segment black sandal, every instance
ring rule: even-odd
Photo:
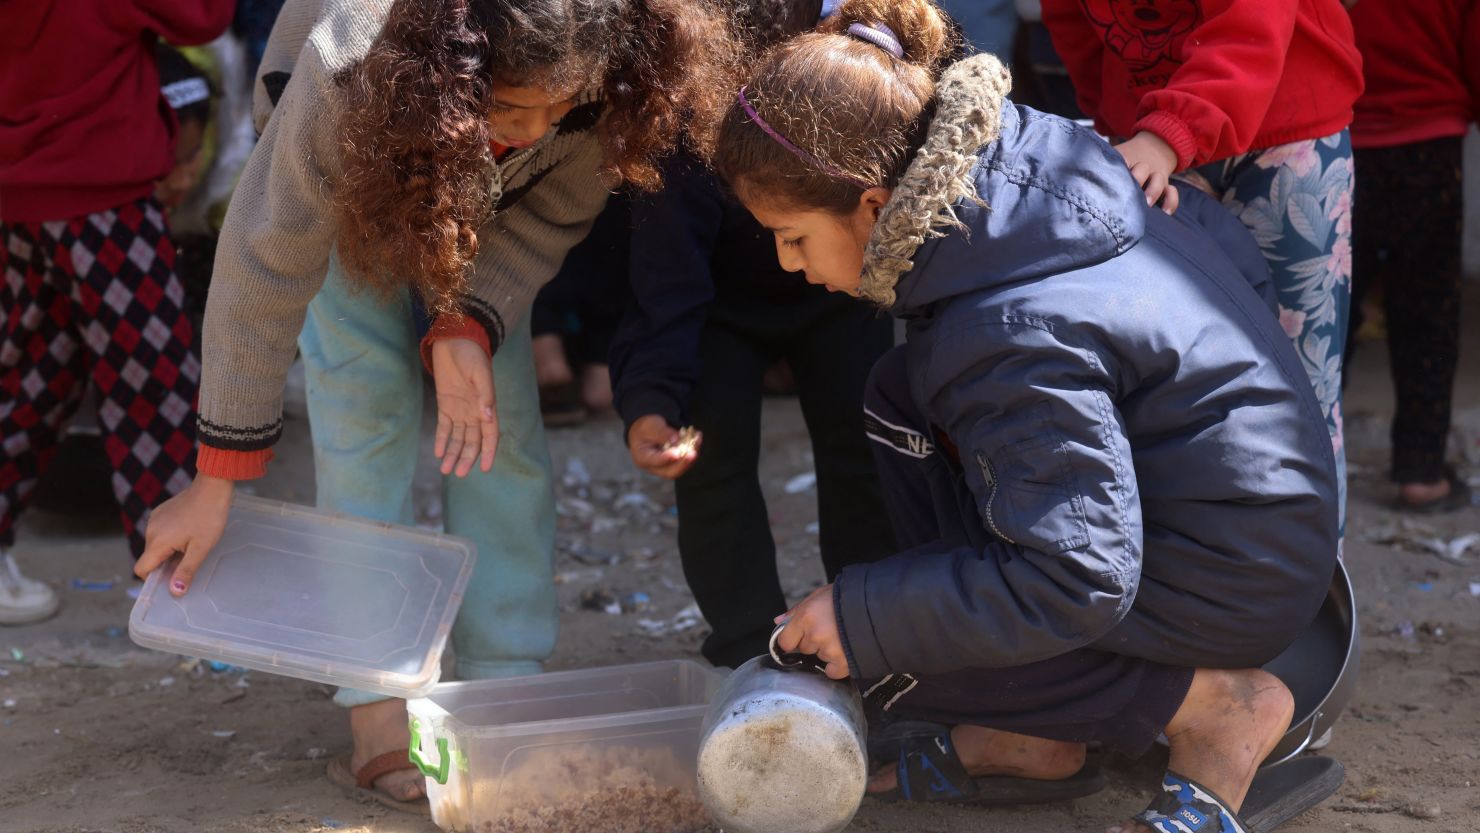
[[[1002,776],[972,776],[968,774],[951,742],[949,730],[932,736],[916,735],[900,739],[896,769],[899,787],[886,792],[869,794],[875,799],[884,802],[950,803],[999,806],[1056,802],[1089,796],[1104,789],[1107,781],[1098,766],[1089,764],[1069,778],[1055,781]]]

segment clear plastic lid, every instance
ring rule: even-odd
[[[406,698],[425,696],[438,681],[440,660],[475,562],[475,546],[463,539],[245,496],[235,497],[222,540],[207,559],[184,598],[173,598],[167,590],[175,562],[149,576],[130,617],[130,638],[143,647],[219,661],[308,680]]]

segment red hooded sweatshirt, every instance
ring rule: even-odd
[[[1350,12],[1364,61],[1366,91],[1357,103],[1352,142],[1359,148],[1387,147],[1463,135],[1480,112],[1480,0],[1358,0]]]
[[[236,0],[0,0],[0,219],[13,222],[61,220],[109,209],[146,195],[173,166],[174,115],[162,97],[154,55],[156,36],[181,46],[209,42],[224,32],[232,17]]]
[[[1128,138],[1143,130],[1163,138],[1179,155],[1179,170],[1259,149],[1334,134],[1352,123],[1353,104],[1362,90],[1361,59],[1355,46],[1351,22],[1340,0],[1042,0],[1043,20],[1075,86],[1080,105],[1105,135]]]

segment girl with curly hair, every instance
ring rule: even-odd
[[[445,476],[446,528],[477,543],[481,558],[453,632],[459,675],[467,679],[538,672],[554,646],[557,622],[551,567],[555,518],[550,463],[540,424],[525,312],[532,298],[587,230],[616,181],[656,188],[658,158],[670,151],[682,123],[703,136],[729,63],[728,31],[721,16],[690,0],[288,0],[273,31],[254,92],[260,141],[239,183],[222,232],[205,322],[198,476],[187,490],[155,511],[137,571],[143,577],[180,552],[170,591],[182,595],[223,530],[235,481],[261,477],[282,429],[282,390],[297,348],[305,360],[320,507],[390,522],[411,522],[410,490],[418,446],[423,362],[435,378],[438,411],[435,450]],[[419,803],[425,787],[408,763],[405,703],[342,689],[335,699],[350,709],[353,756],[330,766],[330,776],[392,804]],[[435,318],[429,335],[418,343],[412,305],[421,303]]]
[[[831,677],[852,679],[886,715],[950,725],[933,736],[897,734],[893,764],[877,772],[869,788],[884,800],[1017,803],[1084,796],[1105,785],[1085,756],[1089,741],[1134,757],[1166,734],[1171,767],[1148,810],[1112,829],[1120,833],[1183,830],[1171,817],[1217,833],[1267,829],[1323,798],[1341,783],[1336,762],[1305,757],[1266,771],[1301,791],[1249,790],[1257,769],[1286,733],[1294,707],[1289,689],[1260,667],[1284,651],[1316,616],[1337,568],[1337,468],[1321,408],[1276,314],[1271,282],[1258,247],[1234,216],[1199,191],[1188,193],[1175,217],[1153,208],[1118,154],[1092,131],[1008,101],[1009,73],[990,54],[945,62],[945,24],[929,0],[845,0],[836,18],[770,52],[733,99],[716,144],[716,167],[776,241],[780,265],[830,289],[870,301],[905,322],[907,339],[875,364],[864,395],[864,421],[898,543],[896,555],[843,568],[834,580],[779,618],[778,647],[819,656]]]

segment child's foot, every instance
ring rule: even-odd
[[[1473,492],[1465,480],[1451,468],[1446,467],[1443,480],[1427,482],[1408,482],[1399,484],[1399,497],[1396,504],[1399,509],[1420,514],[1435,514],[1462,510],[1473,506]]]
[[[1222,670],[1198,669],[1185,702],[1165,729],[1171,751],[1168,769],[1203,786],[1220,797],[1235,814],[1242,805],[1260,764],[1278,743],[1289,726],[1294,710],[1293,696],[1280,680],[1261,670]],[[1133,820],[1108,828],[1107,833],[1156,833],[1152,829]]]
[[[541,389],[555,388],[570,384],[574,379],[574,374],[567,360],[561,336],[557,334],[545,334],[532,338],[532,351],[537,383]]]
[[[0,625],[17,625],[33,623],[46,619],[55,613],[59,606],[59,600],[55,591],[44,583],[28,578],[21,574],[13,558],[8,554],[0,554]]]
[[[1450,495],[1452,486],[1448,480],[1443,480],[1435,483],[1408,483],[1401,486],[1401,497],[1404,502],[1412,506],[1421,506],[1441,501]]]
[[[963,724],[951,729],[951,742],[970,776],[1006,776],[1051,781],[1066,779],[1078,773],[1085,765],[1086,745],[1049,740]],[[879,770],[870,780],[867,788],[870,793],[887,792],[898,787],[897,768],[891,765]]]
[[[410,741],[408,714],[404,700],[392,699],[355,707],[350,710],[350,724],[354,747],[350,762],[350,772],[359,773],[364,766],[378,756],[387,752],[408,750]],[[387,773],[374,781],[373,788],[399,801],[413,801],[426,795],[424,777],[407,759],[407,768]]]

